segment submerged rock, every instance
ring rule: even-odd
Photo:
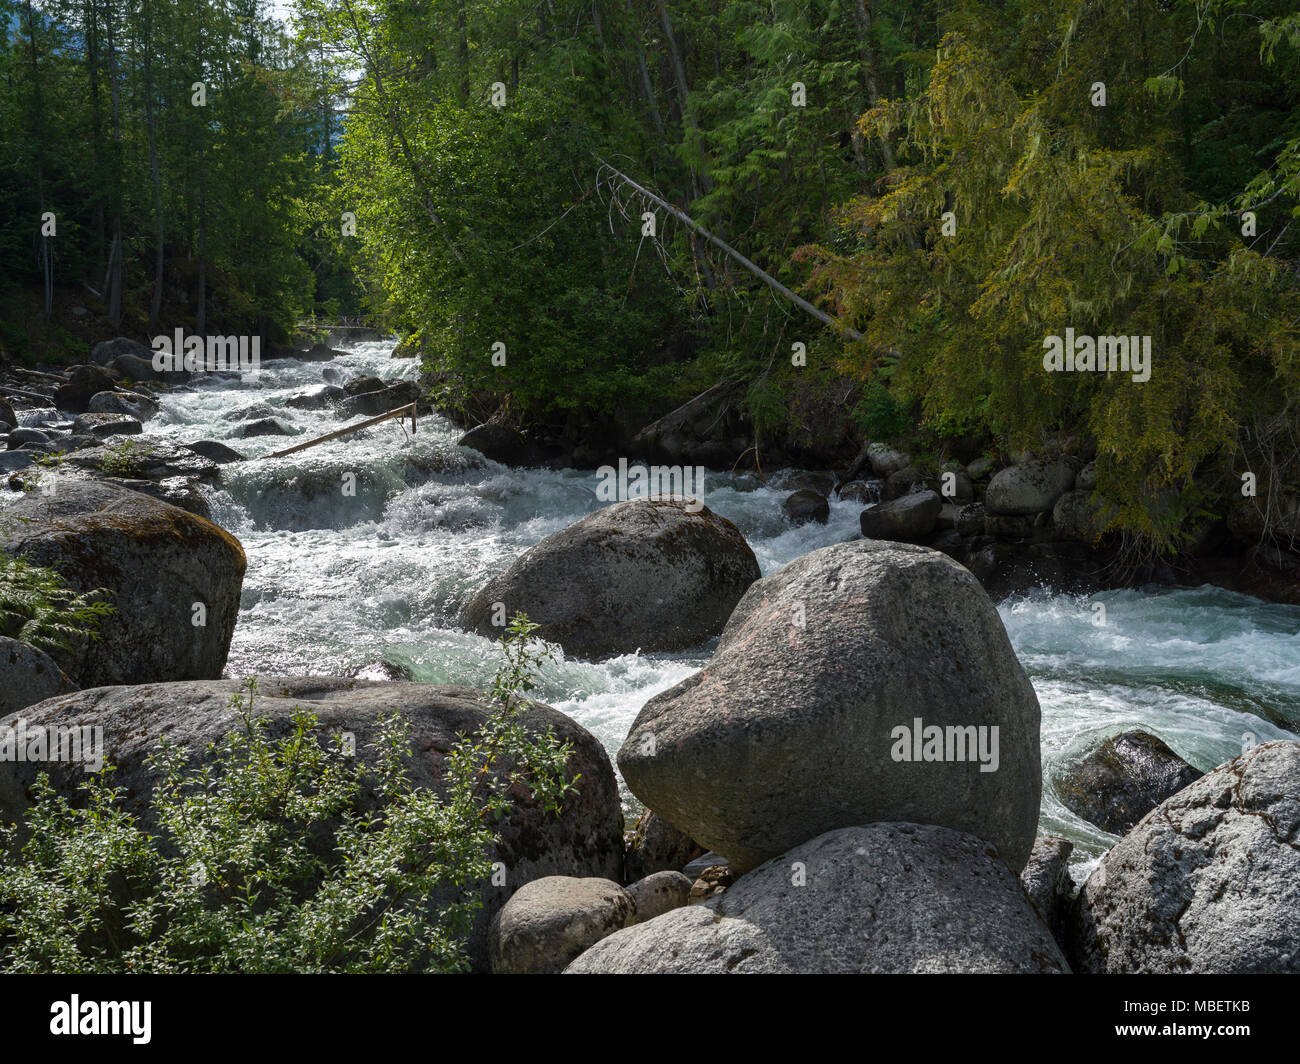
[[[800,845],[737,880],[725,894],[614,933],[586,951],[566,969],[566,974],[637,974],[1058,973],[1070,971],[1060,951],[1026,899],[1018,881],[986,843],[973,836],[940,827],[898,823],[880,823],[831,831]]]
[[[760,573],[754,554],[733,524],[704,507],[692,513],[683,501],[664,497],[617,503],[596,512],[535,545],[477,594],[463,610],[462,627],[492,638],[501,635],[503,622],[521,609],[540,627],[538,637],[560,644],[568,654],[596,659],[636,651],[680,650],[696,646],[720,632],[736,603]]]
[[[229,533],[197,516],[134,491],[107,484],[59,477],[50,496],[36,491],[5,511],[13,520],[0,527],[0,550],[55,569],[71,588],[82,593],[106,587],[115,612],[101,623],[97,640],[82,642],[70,656],[54,655],[71,679],[82,687],[218,677],[223,669],[235,623],[246,562],[241,545]],[[196,606],[201,606],[203,625],[195,625]]]
[[[825,524],[829,517],[829,504],[825,495],[811,490],[799,490],[788,496],[782,503],[782,508],[786,517],[792,524],[799,525],[815,522]]]
[[[1123,835],[1154,807],[1199,779],[1203,774],[1182,759],[1160,739],[1142,730],[1131,730],[1106,740],[1077,764],[1064,771],[1053,783],[1062,803],[1081,817],[1114,834]]]
[[[631,792],[691,837],[725,856],[742,872],[827,829],[879,821],[931,822],[975,834],[995,845],[1012,869],[1023,868],[1035,836],[1041,787],[1038,701],[987,595],[968,571],[935,550],[872,541],[855,541],[807,553],[749,589],[729,620],[706,669],[646,702],[619,752],[618,763]]]
[[[1159,805],[1107,853],[1081,890],[1071,921],[1071,957],[1077,969],[1087,972],[1229,974],[1300,973],[1300,866],[1300,742],[1280,741],[1262,744],[1219,767]]]

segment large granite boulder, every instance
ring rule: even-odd
[[[246,560],[241,545],[233,536],[203,518],[140,493],[108,484],[61,477],[51,480],[52,493],[36,492],[4,511],[8,520],[0,524],[0,549],[56,570],[71,588],[82,593],[106,587],[115,612],[104,620],[94,641],[81,640],[72,655],[54,655],[70,678],[81,687],[220,677],[236,620]]]
[[[503,632],[500,622],[522,609],[539,627],[538,636],[561,645],[567,653],[585,658],[599,658],[637,651],[667,651],[693,648],[719,633],[737,602],[761,572],[753,553],[735,525],[702,506],[692,513],[691,504],[675,498],[657,497],[613,504],[544,539],[521,556],[506,572],[493,579],[465,606],[461,626],[489,637]]]
[[[1153,809],[1102,860],[1080,892],[1071,923],[1071,957],[1077,969],[1090,972],[1251,974],[1300,972],[1300,775],[1300,742],[1278,741],[1260,745],[1219,767]]]
[[[566,969],[566,974],[656,974],[1057,973],[1070,971],[1064,957],[1026,898],[1018,881],[990,846],[974,836],[940,827],[898,823],[880,823],[831,831],[798,846],[737,880],[725,893],[612,934],[586,951]]]
[[[971,573],[944,555],[926,548],[867,540],[831,546],[805,555],[750,588],[730,618],[707,668],[650,700],[638,715],[617,757],[632,793],[699,843],[723,854],[741,873],[827,829],[877,821],[932,823],[967,831],[993,843],[1013,870],[1023,867],[1035,837],[1040,795],[1039,704],[992,603]]]

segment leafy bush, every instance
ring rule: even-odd
[[[27,821],[30,837],[20,846],[15,826],[0,835],[0,972],[172,973],[457,971],[466,968],[465,940],[480,904],[476,886],[490,875],[495,823],[512,808],[512,794],[527,792],[548,812],[557,812],[576,781],[565,776],[572,745],[559,742],[550,730],[529,737],[519,720],[537,663],[549,652],[529,640],[535,626],[517,614],[502,642],[505,658],[491,689],[492,715],[474,736],[462,736],[445,760],[445,795],[413,786],[408,768],[410,727],[395,714],[382,720],[370,767],[351,754],[341,734],[328,743],[316,716],[296,709],[287,736],[274,738],[269,720],[255,716],[256,679],[247,680],[230,702],[241,722],[211,747],[198,765],[187,767],[186,751],[165,742],[150,761],[161,773],[152,801],[156,825],[149,831],[124,806],[123,788],[111,786],[109,769],[83,783],[84,805],[74,806],[41,774]]]

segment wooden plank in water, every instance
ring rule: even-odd
[[[357,424],[340,429],[310,441],[263,456],[265,458],[275,458],[288,455],[380,423],[409,413],[412,421],[412,433],[417,432],[417,416],[416,403],[413,402]]]

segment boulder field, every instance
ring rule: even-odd
[[[724,894],[609,934],[568,965],[565,974],[763,974],[936,973],[1068,973],[1066,960],[997,851],[975,836],[934,826],[890,822],[831,830],[797,846],[738,879]]]

